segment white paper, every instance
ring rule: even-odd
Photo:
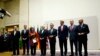
[[[33,39],[33,43],[36,43],[37,42],[36,39]]]

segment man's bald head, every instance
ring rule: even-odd
[[[83,21],[83,19],[79,19],[79,23],[80,25],[83,24],[84,19]]]
[[[70,20],[70,25],[73,25],[74,24],[74,20]]]

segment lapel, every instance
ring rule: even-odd
[[[40,34],[42,34],[42,30],[40,30]]]
[[[83,23],[82,29],[86,27],[85,26]]]
[[[24,30],[22,32],[24,35]]]

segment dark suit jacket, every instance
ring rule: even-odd
[[[13,30],[12,35],[13,42],[17,42],[15,44],[18,42],[19,42],[20,35],[20,31],[17,31],[15,35],[14,36],[14,32]]]
[[[40,38],[42,38],[46,40],[48,35],[48,31],[46,30],[43,31],[43,34],[41,29],[39,33]]]
[[[85,33],[82,35],[78,35],[78,39],[81,40],[87,40],[87,35],[90,31],[88,25],[87,24],[83,24],[82,28],[79,24],[78,26],[77,29],[77,34],[80,33]]]
[[[2,34],[0,37],[0,45],[1,43],[2,42],[4,41],[4,36]]]
[[[5,47],[4,42],[4,36],[2,34],[0,37],[0,52],[4,51],[5,50],[4,47]]]
[[[63,27],[63,31],[61,31],[61,26],[58,27],[58,37],[59,39],[63,39],[63,40],[67,38],[68,36],[68,28],[65,24]]]
[[[74,25],[72,30],[71,28],[70,30],[71,26],[69,26],[69,34],[70,40],[77,40],[77,30],[76,32],[77,27],[78,26]]]
[[[51,34],[51,30],[48,30],[48,36],[53,35],[53,37],[48,39],[51,41],[56,42],[57,30],[55,29],[54,28]]]
[[[29,29],[28,31],[27,29],[25,34],[23,29],[21,33],[22,38],[27,38],[28,41],[29,38]]]

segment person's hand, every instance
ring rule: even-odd
[[[51,38],[54,36],[52,35],[48,36]]]
[[[23,40],[26,40],[28,38],[23,38]]]
[[[81,35],[84,35],[84,33],[81,33]]]
[[[42,38],[39,39],[42,40]]]
[[[81,35],[81,33],[78,33],[78,35]]]
[[[43,40],[45,38],[40,38],[40,40]]]
[[[78,33],[78,35],[84,35],[86,33]]]

